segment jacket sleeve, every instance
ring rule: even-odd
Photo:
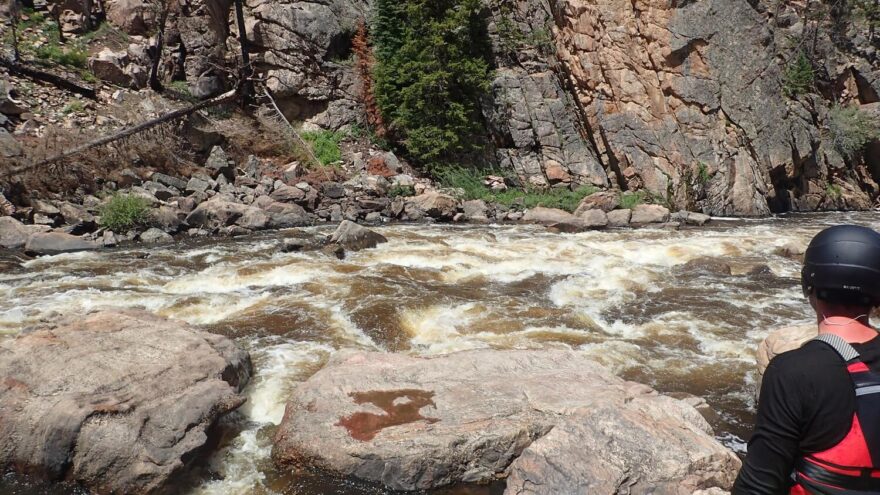
[[[792,483],[791,474],[799,452],[800,422],[803,413],[800,394],[797,388],[798,380],[789,379],[771,362],[764,375],[759,399],[755,430],[748,444],[748,454],[735,483],[733,491],[733,495],[779,495],[787,493]]]

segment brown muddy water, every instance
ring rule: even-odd
[[[809,310],[799,291],[799,262],[779,255],[779,247],[792,243],[803,246],[823,227],[848,221],[880,228],[878,213],[795,216],[761,220],[716,221],[709,227],[677,231],[654,229],[555,234],[533,226],[394,226],[377,229],[391,241],[374,250],[352,253],[343,261],[318,253],[281,253],[280,244],[295,232],[277,232],[250,239],[211,241],[165,248],[133,248],[41,258],[6,268],[0,275],[0,333],[12,335],[42,320],[84,313],[95,308],[141,308],[232,337],[251,352],[257,373],[247,389],[248,403],[226,424],[227,436],[221,449],[209,460],[196,487],[181,490],[190,495],[281,495],[385,493],[379,488],[315,473],[281,473],[270,464],[271,441],[292,385],[311,376],[339,349],[362,349],[433,355],[478,348],[574,349],[589,354],[625,378],[646,383],[666,393],[685,393],[704,397],[716,412],[711,421],[720,441],[742,454],[754,414],[754,349],[771,328],[809,321]],[[0,481],[0,492],[24,495],[70,493],[70,489],[32,486],[10,475]],[[375,418],[348,418],[348,426],[365,435],[374,434]],[[445,489],[446,494],[499,493],[502,487]],[[430,418],[430,397],[417,397],[427,405],[420,413]],[[382,397],[363,397],[364,401],[388,402]],[[316,228],[310,232],[329,233],[329,228]]]

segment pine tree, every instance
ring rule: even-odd
[[[491,46],[487,35],[485,13],[479,0],[376,0],[372,31],[375,44],[376,65],[374,71],[376,101],[393,138],[401,143],[410,156],[426,166],[452,160],[481,147],[486,133],[480,110],[480,98],[488,91],[492,76],[490,60]]]

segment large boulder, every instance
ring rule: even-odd
[[[28,239],[25,246],[25,252],[38,255],[52,255],[71,252],[94,250],[99,248],[101,244],[76,236],[59,232],[46,232],[44,233],[34,233]]]
[[[816,324],[805,324],[801,325],[791,326],[778,329],[770,333],[759,345],[756,354],[757,368],[758,374],[756,382],[756,394],[760,389],[761,382],[765,371],[771,360],[778,355],[788,351],[796,349],[800,347],[809,340],[816,337],[818,333]]]
[[[0,455],[0,464],[53,480],[73,480],[99,493],[149,493],[167,487],[209,443],[210,428],[219,418],[245,402],[240,392],[251,374],[250,356],[227,338],[141,312],[103,312],[75,318],[59,326],[39,330],[0,343],[0,434],[4,440]]]
[[[689,493],[696,488],[730,488],[741,462],[713,438],[708,422],[688,403],[657,394],[652,388],[620,379],[582,353],[567,351],[507,351],[479,350],[423,359],[397,354],[358,352],[338,354],[320,371],[294,389],[275,439],[274,458],[278,464],[306,463],[344,475],[381,483],[392,490],[424,490],[459,482],[489,482],[511,474],[507,494],[535,490],[540,493],[615,493],[613,481],[637,488],[634,493],[647,493],[654,486],[665,487],[659,493]]]
[[[24,247],[28,239],[31,234],[31,230],[26,226],[17,220],[11,217],[0,217],[0,246],[10,249],[18,249]]]
[[[585,197],[574,212],[575,216],[581,216],[586,210],[599,209],[607,213],[619,207],[620,205],[620,197],[619,193],[610,191],[600,191]]]
[[[387,242],[387,238],[371,230],[361,226],[351,221],[343,220],[330,238],[329,243],[341,246],[347,250],[354,251],[371,248],[375,248],[378,244]]]
[[[186,218],[186,224],[192,227],[212,230],[233,225],[237,225],[253,230],[265,229],[270,220],[268,215],[257,207],[235,203],[219,196],[199,204]]]
[[[664,223],[669,221],[670,217],[670,211],[665,207],[660,205],[646,204],[636,205],[632,210],[631,223],[638,224]]]
[[[419,195],[412,197],[406,199],[406,208],[408,213],[413,210],[419,211],[432,218],[446,220],[450,220],[455,217],[458,209],[458,201],[452,196],[435,191],[430,191]]]
[[[562,224],[570,224],[579,223],[576,216],[564,210],[554,208],[536,207],[527,211],[521,220],[528,223],[535,223],[545,225]]]

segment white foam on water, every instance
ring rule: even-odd
[[[286,342],[265,347],[255,347],[252,356],[255,362],[256,374],[248,389],[248,400],[242,408],[242,412],[251,420],[261,424],[280,424],[284,413],[284,409],[294,383],[305,378],[304,372],[325,361],[336,349],[327,345],[305,342]]]
[[[260,287],[286,287],[304,283],[326,274],[326,270],[321,270],[299,263],[293,263],[273,267],[267,266],[265,270],[242,274],[240,264],[221,263],[200,272],[179,277],[168,283],[162,288],[163,292],[173,294],[235,293],[249,288]]]
[[[400,315],[401,325],[411,336],[410,342],[415,353],[426,355],[444,354],[458,351],[484,348],[489,347],[486,343],[469,335],[463,334],[462,331],[472,324],[480,315],[477,311],[478,303],[467,303],[458,305],[435,305],[424,308],[406,309],[401,310]]]

